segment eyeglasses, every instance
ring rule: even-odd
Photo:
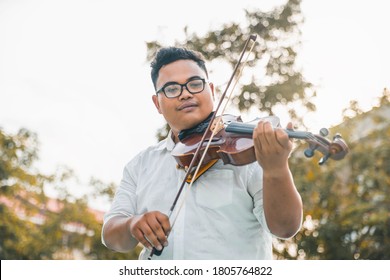
[[[163,87],[156,91],[156,94],[163,92],[166,97],[169,98],[173,98],[177,97],[181,95],[184,87],[192,94],[200,93],[204,90],[206,81],[205,80],[205,79],[200,78],[196,78],[189,81],[184,84],[180,84],[175,82],[171,82],[164,85]]]

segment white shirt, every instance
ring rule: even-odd
[[[216,164],[200,177],[187,192],[183,192],[174,210],[181,208],[179,214],[173,213],[170,222],[176,219],[168,239],[169,245],[165,248],[160,256],[153,256],[153,259],[272,259],[272,235],[268,229],[264,214],[262,195],[262,170],[257,162],[243,166],[224,165],[220,159]],[[126,165],[124,169],[123,178],[117,190],[110,210],[105,215],[104,224],[111,218],[115,216],[131,216],[157,210],[167,215],[185,175],[184,170],[176,168],[176,161],[170,153],[175,145],[172,139],[169,135],[166,139],[140,153]],[[138,258],[145,259],[150,255],[150,250],[144,249]]]

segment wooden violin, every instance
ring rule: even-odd
[[[226,164],[230,164],[239,166],[251,163],[256,160],[252,135],[257,122],[261,120],[270,122],[273,127],[280,127],[279,118],[275,116],[262,118],[250,123],[243,123],[239,116],[227,115],[222,115],[224,116],[215,118],[214,123],[211,125],[212,129],[207,133],[201,149],[204,149],[210,139],[211,131],[217,126],[218,131],[212,138],[201,165],[207,165],[211,160],[220,159]],[[339,160],[343,159],[349,151],[348,146],[342,138],[340,134],[336,134],[331,141],[324,137],[328,135],[328,130],[324,128],[320,130],[320,134],[313,134],[308,132],[285,129],[290,138],[305,140],[310,145],[303,154],[307,157],[312,157],[316,151],[320,152],[323,156],[319,162],[320,165],[324,164],[328,159]],[[176,144],[175,148],[172,150],[172,154],[176,160],[179,166],[185,168],[189,166],[192,160],[204,132],[199,133],[194,133],[187,136]],[[195,165],[200,161],[200,155],[195,161]]]

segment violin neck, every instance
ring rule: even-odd
[[[253,134],[254,128],[257,126],[254,124],[243,123],[237,122],[231,122],[226,126],[225,131],[227,132],[241,134]],[[309,132],[297,131],[286,129],[284,129],[290,138],[301,139],[307,139],[311,137],[311,133]]]

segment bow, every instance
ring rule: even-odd
[[[197,178],[213,165],[216,161],[211,163],[201,170],[203,161],[212,140],[214,136],[218,130],[218,126],[216,120],[217,115],[222,115],[226,108],[227,104],[231,97],[233,91],[238,81],[238,77],[236,80],[225,104],[225,105],[220,113],[219,111],[230,87],[237,72],[241,75],[242,71],[238,71],[243,68],[240,68],[241,61],[242,61],[247,49],[250,42],[253,41],[251,48],[249,53],[251,52],[257,39],[257,35],[250,35],[246,41],[240,56],[236,64],[232,74],[214,112],[211,115],[208,120],[207,128],[204,131],[203,135],[195,152],[189,166],[184,169],[186,169],[186,173],[176,196],[171,206],[168,214],[168,218],[170,219],[185,186],[189,181],[188,190],[190,189]],[[153,248],[148,258],[150,261],[154,254],[158,256],[162,253],[163,249],[159,250]],[[206,139],[206,136],[211,129],[212,135],[208,138],[207,144],[201,156],[201,148]],[[179,209],[178,210],[175,218],[172,223],[171,227],[172,229],[181,209],[184,204],[185,199],[183,199]],[[200,159],[196,167],[195,171],[193,171],[195,164],[200,157]],[[249,54],[244,62],[246,63],[249,56]]]

